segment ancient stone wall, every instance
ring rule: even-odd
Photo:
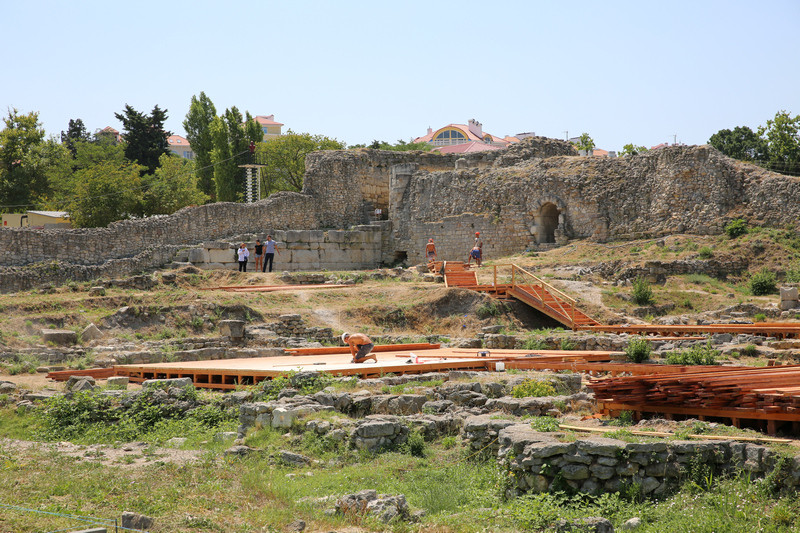
[[[570,442],[562,442],[554,435],[533,430],[529,424],[518,424],[513,421],[494,418],[490,415],[482,415],[466,419],[463,436],[473,450],[482,450],[497,454],[497,458],[507,471],[511,484],[507,490],[507,496],[512,497],[525,493],[567,489],[587,493],[616,492],[628,487],[637,487],[643,495],[661,496],[676,488],[684,481],[710,479],[724,474],[733,475],[743,472],[755,479],[765,476],[779,465],[780,456],[763,445],[726,440],[712,441],[674,441],[626,442],[609,438],[593,437]],[[783,482],[794,489],[800,482],[800,464],[797,457],[784,460],[782,466]]]
[[[464,259],[474,237],[474,231],[481,231],[486,258],[516,253],[541,242],[547,230],[542,213],[545,206],[551,206],[557,217],[551,223],[549,242],[556,242],[561,238],[593,238],[600,241],[658,236],[677,233],[718,234],[732,218],[744,217],[753,223],[800,227],[800,179],[771,173],[750,165],[736,163],[708,146],[693,147],[670,147],[627,158],[605,158],[561,156],[524,160],[513,166],[500,166],[501,161],[485,170],[471,168],[438,172],[404,168],[392,183],[391,196],[398,199],[397,208],[391,209],[396,249],[405,250],[411,262],[421,261],[425,242],[431,237],[438,241],[439,257],[445,259]]]
[[[260,237],[263,242],[265,234],[271,234],[277,243],[278,253],[275,254],[273,271],[314,271],[323,269],[336,271],[378,268],[381,262],[382,231],[380,225],[361,225],[349,230],[283,230],[267,229]],[[229,241],[209,241],[184,252],[186,258],[180,257],[203,269],[219,269],[238,270],[238,261],[236,250],[243,241],[249,249],[248,270],[255,271],[255,239],[243,237]]]
[[[105,228],[62,230],[39,230],[27,228],[1,228],[0,233],[0,266],[18,266],[57,259],[80,265],[97,265],[112,259],[131,258],[153,247],[169,245],[185,245],[190,243],[223,238],[248,231],[257,232],[265,228],[314,229],[318,227],[314,199],[306,195],[284,192],[257,203],[217,203],[183,209],[171,215],[115,222]]]
[[[0,228],[0,291],[18,290],[53,283],[118,276],[163,266],[177,247],[227,239],[245,233],[260,235],[270,228],[274,231],[346,229],[365,223],[377,223],[381,227],[379,259],[375,259],[372,240],[369,253],[330,250],[338,259],[322,260],[322,245],[336,246],[332,240],[296,239],[290,250],[295,264],[304,264],[303,269],[347,267],[364,268],[406,260],[411,264],[421,262],[426,241],[434,237],[441,260],[465,260],[477,230],[481,232],[485,259],[521,252],[529,248],[562,244],[573,238],[592,238],[600,241],[659,236],[677,233],[718,234],[732,218],[744,218],[751,224],[800,228],[800,179],[777,174],[730,159],[708,146],[673,146],[626,158],[579,157],[568,142],[536,137],[502,151],[456,154],[367,150],[318,152],[308,155],[303,194],[283,192],[255,204],[221,203],[183,209],[173,215],[117,222],[106,228],[63,230]],[[384,220],[374,221],[375,209],[381,209]]]

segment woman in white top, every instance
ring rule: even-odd
[[[249,256],[249,251],[245,244],[246,243],[242,243],[237,251],[238,255],[239,268],[239,272],[246,272],[248,258]]]

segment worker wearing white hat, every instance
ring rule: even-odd
[[[377,357],[373,354],[369,354],[374,347],[374,344],[369,337],[361,333],[357,333],[351,334],[346,332],[340,337],[345,344],[349,345],[353,359],[352,360],[353,363],[361,363],[369,359],[371,359],[377,362]]]

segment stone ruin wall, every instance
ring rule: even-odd
[[[389,208],[390,186],[393,166],[405,164],[414,164],[419,168],[431,171],[444,171],[454,168],[457,160],[463,158],[473,167],[488,168],[499,156],[497,151],[475,153],[463,155],[420,152],[399,152],[361,149],[346,151],[322,151],[309,154],[306,160],[306,173],[304,179],[304,193],[315,198],[320,225],[325,228],[346,228],[352,225],[367,223],[373,219],[375,209],[383,209],[383,218],[393,218]]]
[[[383,209],[379,262],[387,264],[406,257],[411,264],[421,262],[426,241],[433,236],[441,259],[465,260],[476,230],[482,234],[486,259],[520,252],[540,244],[542,231],[537,218],[546,206],[557,210],[559,223],[555,235],[559,245],[573,238],[591,238],[601,241],[659,236],[677,233],[719,234],[730,219],[743,217],[751,224],[800,228],[800,180],[729,159],[709,146],[670,147],[627,158],[578,157],[573,147],[564,141],[537,137],[501,151],[459,154],[367,150],[318,152],[309,155],[303,193],[279,193],[255,204],[220,203],[182,209],[173,215],[113,223],[106,228],[59,230],[0,228],[0,291],[21,290],[47,283],[121,276],[166,265],[180,248],[248,233],[259,235],[267,230],[308,230],[345,229],[374,222],[374,209]],[[333,262],[343,264],[373,264],[355,257]],[[312,269],[317,262],[302,261]]]
[[[464,260],[477,230],[481,231],[486,258],[521,252],[538,244],[535,219],[544,204],[553,204],[560,212],[559,230],[564,238],[592,238],[599,241],[632,239],[681,233],[700,234],[720,234],[731,219],[743,217],[753,224],[800,228],[800,179],[768,172],[756,167],[736,162],[707,146],[693,147],[671,147],[634,157],[617,159],[560,156],[524,161],[513,166],[502,166],[502,161],[487,169],[464,168],[442,172],[432,172],[405,166],[392,183],[392,197],[402,199],[392,213],[396,250],[405,250],[411,263],[421,261],[425,243],[430,236],[436,240],[440,259]]]
[[[0,266],[11,267],[55,260],[60,260],[79,265],[97,265],[109,260],[134,257],[156,247],[185,245],[190,243],[223,238],[246,232],[258,232],[266,228],[316,229],[318,225],[315,215],[314,200],[307,196],[295,193],[281,193],[254,204],[233,203],[218,203],[182,209],[172,215],[120,221],[103,228],[52,230],[41,230],[26,228],[3,228],[0,232]]]

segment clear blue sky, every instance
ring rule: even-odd
[[[179,135],[192,96],[205,91],[220,112],[230,106],[275,118],[294,131],[328,135],[350,144],[411,139],[444,125],[478,119],[486,131],[500,136],[529,131],[553,138],[590,133],[598,147],[617,151],[628,142],[647,146],[673,141],[703,145],[716,130],[743,125],[756,129],[782,109],[800,115],[799,1],[552,1],[305,1],[151,2],[0,0],[3,75],[0,79],[0,105],[24,112],[36,111],[48,134],[59,134],[72,118],[81,118],[90,131],[110,125],[122,129],[114,116],[126,103],[143,112],[157,104],[169,112],[168,128]]]

